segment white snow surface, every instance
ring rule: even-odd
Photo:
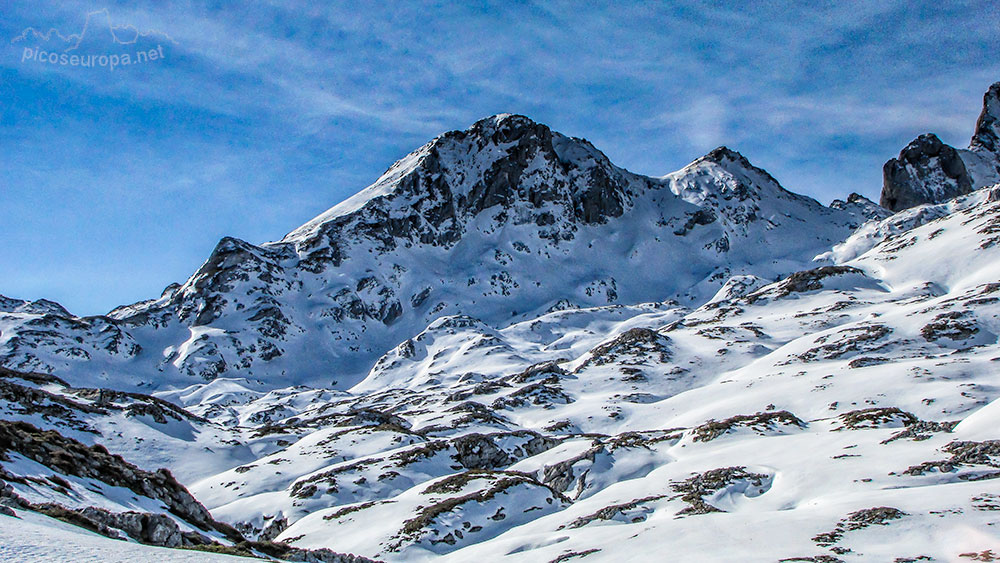
[[[113,540],[70,524],[29,511],[18,511],[17,518],[0,514],[0,561],[20,562],[85,563],[245,563],[261,560],[195,551],[163,548],[118,540]]]

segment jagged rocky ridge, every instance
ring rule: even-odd
[[[345,389],[363,379],[380,355],[444,315],[469,314],[496,328],[557,308],[643,302],[673,298],[692,304],[709,298],[731,275],[744,274],[771,279],[798,269],[868,219],[885,212],[858,195],[830,207],[784,190],[771,176],[724,146],[663,179],[641,176],[616,167],[587,141],[564,136],[523,116],[501,115],[481,120],[465,131],[447,132],[396,163],[376,183],[275,242],[258,246],[232,238],[223,239],[203,266],[185,284],[169,286],[158,299],[121,307],[104,316],[77,318],[53,303],[6,300],[0,306],[0,364],[15,369],[58,374],[76,383],[105,381],[135,389],[194,384],[219,377],[246,379],[270,389],[298,383]]]

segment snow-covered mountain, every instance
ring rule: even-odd
[[[520,115],[499,115],[479,121],[467,130],[443,134],[396,163],[374,184],[275,242],[258,246],[232,238],[223,239],[203,266],[182,285],[169,286],[160,298],[116,309],[105,317],[75,318],[54,304],[7,301],[0,310],[0,362],[9,368],[57,374],[73,382],[145,389],[194,384],[219,377],[247,379],[268,389],[300,384],[346,389],[363,379],[382,354],[444,315],[471,315],[497,328],[556,309],[675,299],[687,304],[704,302],[732,275],[753,275],[771,280],[800,268],[880,210],[872,203],[857,197],[832,208],[784,190],[774,178],[724,146],[663,178],[642,177],[617,167],[587,141],[561,135]]]
[[[0,371],[0,504],[23,520],[0,515],[0,557],[36,549],[40,538],[67,538],[88,552],[109,552],[112,541],[69,531],[42,513],[136,541],[309,561],[357,561],[344,553],[387,561],[648,561],[988,561],[1000,558],[1000,271],[1000,183],[953,197],[945,188],[928,191],[933,201],[892,213],[855,194],[828,207],[789,192],[737,153],[721,148],[662,178],[641,177],[615,167],[585,141],[564,137],[522,117],[502,115],[480,121],[467,131],[444,134],[393,166],[377,183],[274,243],[257,246],[226,238],[196,275],[155,300],[117,309],[106,317],[76,318],[52,302],[3,301],[0,329],[6,368]],[[132,544],[120,549],[131,557],[155,557]],[[89,453],[95,459],[77,470],[72,462]]]

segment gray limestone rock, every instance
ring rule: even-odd
[[[902,150],[897,158],[891,159],[883,166],[883,188],[880,199],[880,205],[893,211],[898,211],[926,203],[939,203],[973,191],[972,181],[964,163],[957,150],[943,142],[934,134],[923,134],[913,141]]]

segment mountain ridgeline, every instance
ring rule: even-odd
[[[736,152],[722,146],[676,172],[654,179],[619,168],[586,140],[565,136],[524,116],[500,114],[437,137],[393,165],[375,183],[275,242],[256,245],[227,236],[186,283],[169,285],[160,298],[120,307],[105,316],[76,318],[56,304],[7,300],[1,304],[0,366],[61,375],[77,383],[110,382],[134,388],[152,389],[199,383],[221,377],[244,379],[266,388],[300,384],[346,389],[363,380],[382,355],[442,316],[469,315],[497,328],[552,310],[674,299],[688,306],[706,302],[732,277],[750,275],[771,281],[802,268],[869,219],[885,217],[889,212],[857,194],[828,206],[783,189],[773,177]],[[997,160],[1000,83],[990,88],[971,148],[958,152],[931,136],[923,136],[887,164],[881,205],[893,210],[961,195],[1000,176]]]
[[[556,308],[657,301],[672,297],[690,302],[708,299],[733,274],[751,274],[772,278],[793,270],[850,233],[878,207],[864,200],[830,208],[784,190],[772,177],[729,148],[718,149],[662,179],[636,175],[618,167],[586,140],[564,136],[521,115],[497,115],[477,122],[467,130],[445,133],[396,163],[372,185],[277,241],[259,246],[225,237],[198,271],[182,285],[169,286],[159,299],[121,307],[103,317],[78,319],[59,310],[23,318],[0,348],[4,366],[87,378],[128,369],[145,386],[192,383],[223,376],[261,380],[266,386],[299,383],[344,387],[358,383],[382,354],[443,315],[470,314],[494,326]],[[105,345],[90,334],[113,335]]]

